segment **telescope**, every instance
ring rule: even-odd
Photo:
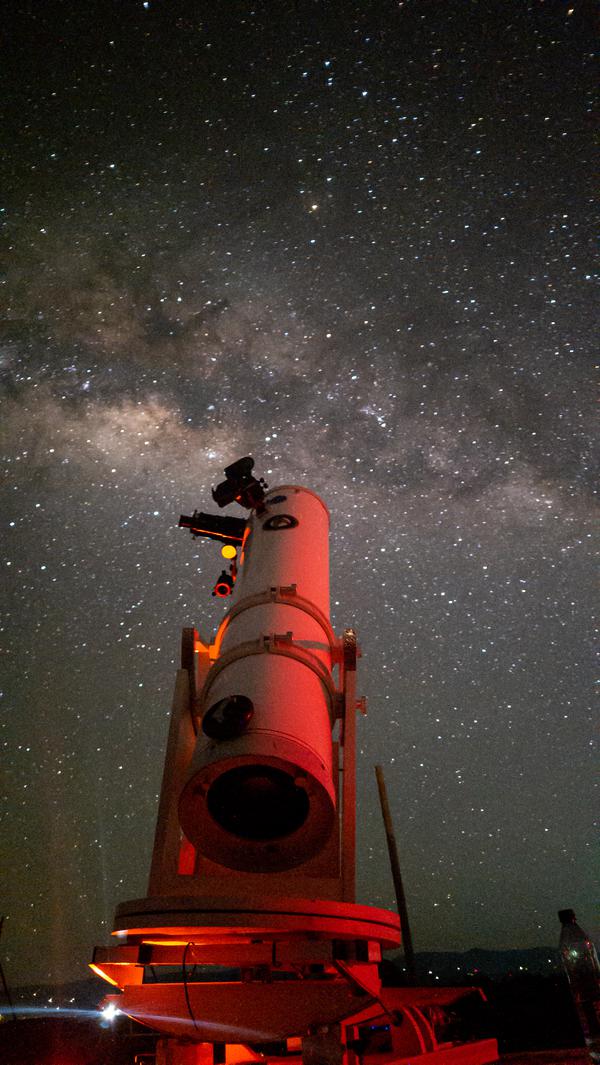
[[[179,819],[185,835],[202,855],[228,868],[262,873],[286,870],[301,864],[324,848],[333,826],[337,804],[333,770],[332,733],[337,717],[336,694],[332,673],[337,643],[329,622],[328,512],[320,499],[308,489],[288,485],[265,497],[261,513],[253,510],[238,565],[234,601],[217,634],[219,654],[204,683],[198,719],[198,736],[179,804]],[[213,721],[217,707],[222,718],[231,710],[229,720],[238,722],[237,732],[218,742],[207,731],[206,721]],[[239,716],[235,711],[242,699],[250,711]],[[229,493],[240,494],[235,483]]]
[[[249,512],[244,518],[194,512],[178,522],[192,533],[218,542],[231,565],[218,576],[212,593],[229,604],[212,641],[203,640],[195,628],[183,629],[147,897],[121,903],[116,910],[111,947],[96,947],[91,969],[121,991],[104,1002],[161,1033],[161,1062],[171,1065],[293,1060],[313,1065],[352,1065],[377,1059],[363,1056],[361,1048],[376,1048],[373,1033],[384,1029],[387,1064],[437,1050],[436,1038],[422,1011],[432,989],[383,989],[378,966],[384,949],[398,949],[401,940],[398,914],[355,901],[356,719],[366,702],[356,697],[357,640],[353,627],[336,636],[329,614],[329,512],[323,500],[309,488],[287,483],[271,489],[253,474],[254,460],[249,455],[227,466],[224,479],[211,494],[219,506],[237,505]],[[469,1045],[468,1065],[484,1065],[498,1056],[494,1040]],[[465,991],[435,988],[435,1003],[452,1002]]]

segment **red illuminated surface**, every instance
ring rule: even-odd
[[[446,989],[382,989],[378,967],[382,951],[401,945],[398,914],[354,903],[355,801],[356,634],[351,630],[336,638],[329,619],[328,511],[322,501],[307,489],[286,485],[276,491],[286,498],[272,507],[271,522],[263,522],[265,514],[252,514],[243,536],[239,572],[218,580],[213,592],[227,598],[236,575],[232,606],[211,645],[194,634],[192,663],[184,656],[176,683],[148,897],[123,903],[116,910],[112,946],[96,949],[92,969],[123,992],[104,1001],[152,1029],[191,1041],[181,1063],[199,1065],[212,1061],[211,1043],[228,1043],[226,1062],[260,1060],[243,1045],[292,1039],[309,1044],[323,1027],[329,1040],[345,1040],[344,1065],[359,1063],[351,1045],[364,1044],[361,1061],[399,1062],[411,1055],[449,1065],[483,1065],[498,1058],[494,1040],[441,1051],[426,1011],[465,993]],[[269,822],[269,810],[248,800],[245,819],[236,816],[234,782],[241,766],[249,777],[277,783],[287,820]],[[212,737],[198,726],[206,709],[234,695],[247,699],[254,710],[243,729],[233,737]],[[384,1030],[387,1050],[370,1055],[368,1032]],[[290,816],[300,790],[305,801],[302,819]],[[280,528],[275,521],[280,513],[290,518]],[[318,1060],[328,1060],[328,1053],[317,1047]],[[210,801],[219,787],[217,808]]]

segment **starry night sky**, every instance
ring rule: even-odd
[[[3,589],[4,913],[3,961],[9,981],[73,979],[83,974],[94,944],[106,942],[116,902],[145,894],[181,626],[194,624],[209,637],[225,608],[209,594],[222,562],[217,547],[175,528],[180,511],[211,508],[210,491],[227,463],[247,453],[270,484],[301,482],[321,493],[332,513],[332,613],[337,632],[354,623],[363,651],[358,682],[370,710],[359,726],[359,900],[394,906],[373,767],[382,763],[392,804],[417,950],[520,947],[556,942],[558,907],[573,906],[583,926],[593,931],[591,635],[594,512],[591,179],[592,6],[578,0],[363,0],[56,3],[14,3],[3,28],[2,320]]]

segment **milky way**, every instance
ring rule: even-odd
[[[195,542],[175,527],[180,511],[210,507],[210,491],[228,462],[249,453],[270,485],[297,481],[321,493],[332,513],[332,611],[337,631],[355,624],[363,650],[359,683],[370,709],[359,725],[359,896],[368,903],[394,905],[372,766],[385,766],[417,949],[529,946],[556,940],[556,909],[573,905],[585,926],[593,927],[591,643],[594,505],[593,338],[590,148],[591,17],[586,3],[410,0],[398,4],[236,3],[199,16],[197,3],[117,4],[15,6],[6,34],[3,205],[2,447],[5,580],[3,727],[6,766],[5,967],[11,981],[81,976],[94,944],[106,938],[116,902],[145,894],[180,628],[193,623],[208,637],[224,609],[209,596],[221,560],[213,544]]]

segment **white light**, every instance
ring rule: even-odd
[[[113,1003],[109,1003],[101,1012],[101,1016],[104,1021],[109,1022],[113,1022],[114,1020],[121,1012]]]

